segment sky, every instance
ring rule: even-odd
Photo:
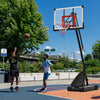
[[[100,40],[100,34],[99,30],[100,26],[100,0],[35,0],[36,4],[38,4],[40,14],[41,12],[42,14],[44,25],[45,27],[46,25],[49,29],[48,33],[49,35],[49,40],[51,41],[44,43],[44,44],[40,46],[40,48],[39,52],[44,50],[43,49],[47,46],[49,46],[53,48],[56,48],[56,51],[51,53],[53,55],[57,55],[63,53],[64,53],[71,58],[73,57],[73,54],[70,52],[74,52],[79,51],[79,49],[76,35],[75,30],[71,30],[67,31],[66,32],[64,36],[61,36],[59,31],[54,32],[53,30],[54,18],[54,9],[57,8],[71,7],[78,6],[84,6],[84,29],[80,29],[83,41],[84,49],[85,56],[87,54],[91,54],[92,50],[92,45],[98,41],[96,40]],[[79,57],[79,55],[76,55],[76,57]]]

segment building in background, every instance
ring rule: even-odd
[[[39,60],[39,53],[26,53],[28,54],[20,55],[20,59],[25,60],[23,61],[27,61],[31,63],[38,62]],[[59,58],[59,55],[49,55],[49,58],[52,63],[57,63]]]

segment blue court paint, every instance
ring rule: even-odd
[[[30,87],[20,87],[18,92],[17,93],[14,89],[14,92],[10,92],[10,90],[8,89],[0,89],[0,100],[72,100],[70,99],[66,99],[57,97],[49,96],[38,94],[32,90],[36,89],[34,88],[39,88],[43,86],[32,86]],[[48,86],[48,90],[51,91],[58,90],[62,90],[66,87],[67,89],[67,86],[65,85],[61,86],[63,85],[57,85],[59,86],[55,85],[51,86],[52,85]]]

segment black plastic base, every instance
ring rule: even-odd
[[[97,90],[99,89],[99,86],[97,85],[89,85],[87,86],[75,87],[70,86],[68,87],[67,88],[68,91],[77,91],[84,92],[88,91]]]

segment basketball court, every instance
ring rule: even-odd
[[[5,89],[0,89],[0,100],[23,100],[21,99],[26,100],[41,100],[41,99],[45,100],[49,99],[47,100],[100,100],[100,89],[98,90],[91,91],[85,92],[77,92],[67,91],[67,87],[70,85],[67,84],[63,84],[65,85],[48,85],[48,91],[47,93],[37,92],[32,91],[36,88],[40,88],[42,86],[34,86],[20,87],[20,91],[16,92],[17,91],[11,92],[10,92],[9,88]],[[95,84],[95,83],[99,85],[99,89],[100,87],[100,80],[95,79],[93,80],[89,80],[89,83],[94,84]],[[67,80],[66,81],[67,83]]]

